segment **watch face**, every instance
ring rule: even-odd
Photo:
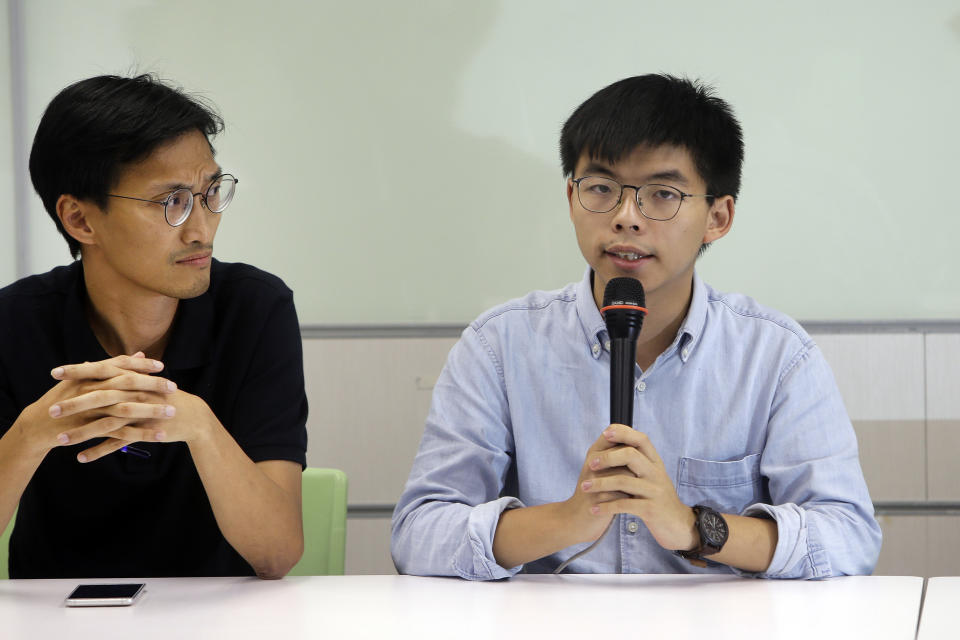
[[[711,546],[722,546],[726,539],[728,534],[727,526],[725,520],[718,513],[711,511],[707,511],[702,514],[701,521],[701,532]]]

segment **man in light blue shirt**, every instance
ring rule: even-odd
[[[595,549],[570,563],[568,571],[580,573],[734,572],[776,578],[816,578],[872,572],[882,539],[858,460],[856,439],[829,367],[814,342],[795,321],[744,296],[719,293],[700,280],[693,267],[700,252],[732,228],[743,157],[742,131],[729,106],[702,85],[668,76],[650,75],[625,79],[601,90],[578,108],[562,128],[561,153],[571,217],[588,268],[582,281],[553,292],[538,291],[486,312],[462,332],[437,383],[420,449],[393,518],[392,553],[399,572],[422,575],[450,575],[479,580],[506,578],[518,572],[549,572],[599,539]],[[607,281],[622,276],[638,278],[646,290],[647,315],[637,344],[633,426],[607,425],[610,371],[609,338],[599,308]]]

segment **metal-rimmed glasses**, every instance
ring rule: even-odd
[[[624,187],[635,189],[637,207],[643,216],[651,220],[666,221],[673,219],[677,214],[685,198],[696,197],[714,198],[712,194],[690,194],[668,185],[659,184],[633,185],[623,185],[611,178],[596,176],[585,176],[571,181],[576,185],[579,202],[586,210],[597,213],[606,213],[616,208],[621,202]]]
[[[163,200],[152,200],[114,194],[106,194],[110,197],[160,204],[164,205],[164,216],[167,223],[171,226],[176,227],[185,223],[191,213],[195,197],[200,196],[202,206],[206,207],[211,213],[220,213],[225,210],[232,200],[238,179],[230,174],[222,174],[213,180],[203,192],[194,193],[188,188],[177,189],[171,193]]]

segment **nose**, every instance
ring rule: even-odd
[[[641,225],[645,225],[647,220],[640,211],[637,197],[639,192],[637,187],[628,185],[624,185],[620,203],[615,210],[615,214],[612,219],[611,223],[616,231],[620,232],[626,230],[637,232],[641,232]],[[634,191],[628,195],[628,190]]]
[[[207,244],[211,243],[219,222],[219,214],[211,213],[204,204],[203,193],[193,194],[194,200],[191,210],[187,219],[180,227],[183,240],[185,244],[196,243]]]

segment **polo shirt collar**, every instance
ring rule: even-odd
[[[214,259],[211,266],[211,289],[200,296],[179,302],[170,339],[164,354],[163,361],[167,370],[179,370],[200,367],[212,359],[211,349],[215,319],[211,290],[214,286],[214,271],[219,270],[219,263]],[[78,260],[68,268],[73,270],[73,279],[67,292],[63,329],[65,351],[70,361],[61,364],[70,364],[103,360],[110,357],[103,349],[92,330],[86,311],[87,299],[82,261]]]
[[[212,358],[211,347],[212,349],[215,317],[212,295],[209,290],[198,297],[180,301],[169,341],[163,359],[165,365],[171,369],[190,369],[199,367],[209,362]],[[213,285],[213,275],[211,271],[211,288]],[[214,261],[211,268],[217,267]]]
[[[93,332],[86,312],[87,298],[82,261],[77,260],[68,267],[71,272],[71,278],[68,282],[68,288],[64,309],[63,329],[64,349],[68,361],[60,364],[74,364],[99,361],[109,358]]]
[[[592,280],[593,270],[588,266],[583,278],[577,286],[577,308],[581,326],[592,355],[597,360],[604,349],[609,350],[606,325],[593,297]],[[706,286],[697,273],[694,272],[690,307],[674,341],[668,351],[677,350],[683,363],[687,361],[698,343],[706,322],[707,290]]]

